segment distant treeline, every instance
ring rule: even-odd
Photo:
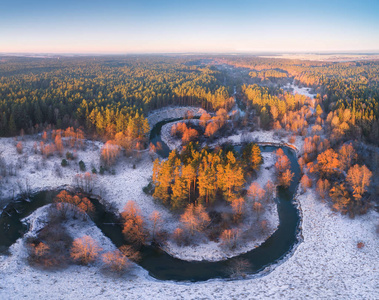
[[[237,67],[250,69],[249,76],[253,79],[258,79],[267,86],[267,79],[273,83],[279,79],[288,78],[289,82],[293,80],[298,84],[314,88],[317,93],[316,105],[319,104],[325,114],[337,113],[341,123],[343,123],[342,113],[348,110],[351,117],[348,123],[349,129],[344,134],[356,137],[363,136],[367,141],[379,145],[379,61],[339,62],[325,62],[266,58],[247,56],[229,56],[217,59],[220,62],[230,64]],[[275,123],[276,108],[273,119],[271,112],[273,106],[277,106],[280,115],[284,114],[285,107],[292,110],[287,101],[285,94],[272,87],[268,89],[255,86],[243,86],[242,91],[255,107],[259,113],[263,112],[263,121]],[[281,103],[281,99],[285,99],[285,103]]]

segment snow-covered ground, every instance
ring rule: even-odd
[[[153,164],[151,158],[144,154],[135,169],[129,158],[121,158],[115,167],[115,175],[95,175],[97,189],[95,193],[101,194],[104,200],[111,203],[121,212],[126,203],[130,200],[135,201],[141,209],[142,214],[147,221],[151,213],[155,210],[160,212],[165,225],[165,229],[171,234],[181,223],[169,210],[153,201],[152,197],[143,193],[142,188],[148,184],[151,177]],[[60,165],[62,158],[56,154],[43,162],[40,154],[36,154],[32,151],[34,140],[27,137],[23,142],[24,149],[23,153],[28,154],[28,158],[21,168],[17,170],[17,176],[7,176],[2,188],[3,206],[8,202],[12,195],[19,193],[17,186],[19,180],[23,186],[27,181],[31,191],[37,191],[48,187],[52,189],[66,185],[71,185],[76,174],[80,173],[78,161],[83,160],[89,171],[94,165],[99,171],[99,160],[102,143],[86,141],[86,150],[77,150],[77,160],[69,162],[70,165],[64,168],[60,167],[62,171],[62,177],[58,177],[53,170],[56,164]],[[220,247],[220,243],[211,242],[194,247],[179,247],[174,243],[168,243],[165,249],[174,256],[188,260],[202,260],[206,259],[215,261],[238,255],[247,251],[259,245],[276,230],[279,223],[276,206],[268,206],[263,216],[268,222],[268,235],[258,240],[253,240],[245,244],[241,244],[239,248],[229,251]],[[7,159],[7,163],[16,165],[22,155],[17,154],[14,139],[4,138],[0,146],[0,151]],[[271,153],[264,153],[265,162],[261,169],[258,181],[262,188],[270,178],[272,182],[274,158]],[[204,248],[208,251],[203,252]],[[36,167],[39,163],[40,167]]]
[[[17,176],[8,176],[3,180],[1,192],[1,208],[8,203],[11,197],[19,193],[18,182],[25,187],[26,181],[32,191],[36,191],[48,188],[52,189],[66,185],[72,185],[75,175],[79,173],[84,174],[79,169],[78,161],[83,160],[89,172],[94,165],[99,172],[99,161],[101,148],[104,143],[98,142],[86,141],[86,150],[77,150],[77,160],[69,162],[69,166],[65,167],[60,167],[62,157],[55,155],[43,161],[40,154],[35,154],[32,150],[34,139],[26,138],[23,142],[24,149],[23,153],[28,155],[27,161],[23,164],[21,169],[17,169]],[[135,161],[129,158],[122,157],[114,168],[115,170],[115,175],[95,175],[95,186],[97,186],[95,193],[99,194],[108,202],[113,203],[121,212],[125,205],[129,200],[133,200],[138,204],[141,209],[143,216],[147,219],[154,210],[159,210],[163,218],[169,227],[173,224],[171,229],[175,228],[176,224],[170,212],[163,207],[154,203],[151,197],[143,193],[142,188],[148,184],[152,174],[152,168],[153,164],[150,157],[144,154],[136,165],[136,169],[132,168]],[[16,165],[18,160],[23,156],[18,154],[14,145],[14,140],[10,138],[0,138],[0,152],[6,159],[7,164],[12,164]],[[62,172],[62,177],[58,177],[54,171],[54,164],[58,164]]]
[[[23,148],[23,152],[21,155],[16,152],[16,141],[12,138],[0,138],[0,155],[4,158],[7,165],[15,165],[16,176],[8,176],[2,179],[1,183],[0,198],[0,210],[7,203],[10,198],[19,193],[18,183],[25,187],[27,183],[33,191],[44,189],[55,188],[64,185],[68,185],[72,184],[74,175],[80,172],[78,163],[81,159],[86,164],[87,170],[91,170],[91,165],[94,165],[99,171],[99,166],[100,150],[102,146],[101,142],[86,141],[86,147],[85,151],[81,150],[77,152],[78,157],[76,161],[69,162],[69,166],[65,168],[61,167],[62,177],[55,176],[54,167],[55,163],[61,166],[62,157],[56,155],[43,161],[41,154],[35,154],[33,150],[33,146],[36,141],[38,145],[40,140],[36,137],[31,137],[27,136],[22,140]],[[72,151],[72,149],[65,149],[68,151]]]
[[[237,134],[226,137],[220,138],[213,142],[208,145],[212,147],[223,144],[227,142],[234,144],[239,144],[246,141],[251,141],[259,143],[266,143],[285,144],[290,145],[296,148],[296,150],[301,150],[303,143],[303,138],[297,135],[294,143],[290,143],[289,140],[292,135],[282,129],[283,137],[279,137],[275,131],[257,130],[252,132],[244,131],[239,131]],[[173,125],[183,121],[177,121],[168,123],[162,126],[161,133],[161,139],[169,148],[171,150],[179,148],[182,144],[181,141],[171,136],[171,128]],[[195,119],[190,121],[194,123],[198,123],[200,121]]]
[[[170,150],[172,150],[180,148],[182,144],[180,139],[177,139],[171,135],[171,129],[173,125],[179,123],[183,122],[181,119],[180,121],[172,122],[166,124],[162,126],[161,131],[161,138],[164,143],[168,146]],[[193,125],[194,124],[198,125],[200,121],[198,119],[194,119],[190,121]]]
[[[313,190],[297,197],[302,211],[302,230],[303,242],[299,244],[293,254],[266,275],[244,280],[229,281],[215,280],[199,283],[179,283],[155,280],[149,276],[145,270],[137,266],[132,273],[121,278],[104,276],[97,266],[71,266],[66,269],[57,271],[45,271],[30,267],[25,260],[25,249],[21,238],[10,248],[11,256],[0,256],[0,299],[19,299],[24,298],[47,299],[153,299],[305,299],[379,299],[378,277],[379,269],[378,235],[376,229],[379,213],[373,212],[352,219],[333,212],[323,203],[319,201]],[[115,175],[98,176],[98,183],[104,193],[104,198],[115,203],[120,210],[128,200],[135,200],[140,206],[145,217],[154,210],[160,210],[167,224],[175,224],[170,213],[141,192],[141,188],[148,183],[152,166],[150,158],[144,157],[135,170],[131,167],[132,163],[127,161],[117,165]],[[17,176],[6,179],[2,186],[3,198],[9,197],[18,192],[16,188],[11,188],[19,180],[23,181],[27,178],[30,186],[33,190],[70,184],[74,175],[79,172],[78,166],[71,166],[63,169],[63,178],[57,178],[52,170],[55,163],[60,163],[61,157],[52,157],[38,171],[35,165],[41,160],[39,155],[29,154],[29,158],[23,169],[18,170]],[[73,233],[87,234],[98,240],[104,249],[112,249],[110,242],[92,223],[74,225]],[[82,159],[89,169],[92,162],[97,167],[102,143],[88,143],[86,152],[78,150],[78,160]],[[0,149],[8,163],[17,161],[18,157],[13,140],[1,138]],[[247,134],[252,138],[256,138],[260,142],[287,142],[287,137],[279,140],[272,132],[259,131]],[[24,142],[25,152],[30,153],[33,141]],[[241,139],[241,134],[229,138],[238,143]],[[300,150],[302,141],[298,136],[295,145]],[[362,249],[357,248],[358,241],[365,243]]]
[[[312,99],[317,95],[313,93],[311,93],[311,88],[305,87],[300,87],[296,85],[292,84],[286,84],[288,85],[284,86],[284,89],[292,89],[292,92],[296,94],[296,93],[299,94],[303,95]]]
[[[291,136],[288,132],[282,131],[282,137],[279,136],[279,134],[272,130],[272,131],[261,130],[257,130],[252,132],[243,131],[239,131],[237,134],[223,138],[221,138],[210,144],[210,147],[222,144],[228,142],[232,144],[239,144],[245,142],[253,142],[263,144],[268,143],[266,144],[286,145],[291,147],[298,152],[302,149],[303,141],[303,137],[297,136],[294,143],[289,142]]]
[[[101,231],[94,223],[90,218],[83,219],[79,218],[77,219],[69,219],[61,224],[66,228],[67,232],[73,239],[82,237],[87,235],[93,238],[98,244],[101,249],[101,252],[105,252],[117,249],[110,239],[104,235]],[[31,236],[35,236],[41,228],[42,229],[47,223],[47,216],[51,203],[35,210],[32,214],[22,220],[25,223],[29,223],[29,231],[25,235],[25,237]],[[21,248],[20,251],[24,251]]]
[[[152,111],[148,116],[147,118],[150,126],[150,128],[152,128],[158,123],[167,119],[171,119],[182,118],[189,112],[191,112],[194,117],[199,117],[205,112],[206,112],[204,109],[196,107],[192,107],[188,106],[189,107],[167,107],[157,110]]]
[[[118,278],[104,276],[96,266],[72,266],[64,270],[49,272],[33,268],[24,263],[25,252],[21,239],[11,247],[12,255],[8,257],[0,257],[0,299],[19,299],[23,298],[46,299],[188,299],[364,299],[379,299],[378,281],[379,255],[377,250],[379,246],[377,234],[375,228],[378,221],[378,214],[373,212],[353,219],[334,213],[324,204],[317,200],[312,190],[298,197],[303,213],[302,233],[304,240],[297,248],[293,255],[267,275],[251,279],[232,281],[215,280],[199,283],[179,283],[153,280],[140,266],[130,275]],[[362,242],[366,245],[361,249],[357,249],[357,242]],[[106,241],[100,241],[104,245]]]

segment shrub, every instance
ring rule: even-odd
[[[289,143],[294,144],[296,141],[296,136],[291,136],[289,139]]]
[[[68,161],[66,159],[62,159],[61,164],[62,167],[66,167],[68,165]]]
[[[71,256],[73,260],[82,264],[88,264],[96,260],[100,251],[103,250],[98,246],[97,242],[90,237],[86,235],[81,238],[78,238],[74,240],[71,248]]]
[[[16,147],[18,154],[22,154],[23,150],[23,145],[21,141],[17,143]]]
[[[105,171],[105,168],[102,166],[100,166],[100,172],[99,170],[100,175],[103,175]]]
[[[61,168],[58,163],[55,163],[54,166],[54,172],[57,177],[61,178],[62,176],[62,172]]]
[[[137,262],[141,260],[141,256],[140,252],[136,250],[136,249],[129,245],[124,245],[119,248],[119,249],[123,255],[127,257],[128,259],[132,261]]]
[[[179,228],[176,228],[173,234],[173,240],[175,241],[178,246],[180,246],[184,245],[185,241],[185,235],[183,229]]]
[[[74,156],[72,152],[66,152],[66,156],[67,160],[73,160],[74,158]]]
[[[102,162],[103,163],[108,167],[113,165],[115,163],[118,158],[120,154],[120,147],[117,145],[112,143],[111,141],[107,141],[103,146],[101,150],[101,156],[100,158]]]
[[[130,262],[128,259],[120,250],[116,249],[117,250],[107,252],[102,255],[102,259],[106,267],[110,269],[112,271],[118,273],[123,273],[129,266],[130,268]]]
[[[236,247],[238,240],[240,236],[240,230],[235,228],[231,229],[227,229],[223,231],[220,237],[222,241],[222,245],[227,247],[231,249]]]
[[[93,174],[97,174],[97,171],[95,167],[93,167],[91,171]]]
[[[27,239],[28,261],[32,265],[48,268],[65,267],[69,261],[70,256],[68,250],[71,246],[72,242],[72,238],[67,233],[65,229],[61,224],[56,222],[57,220],[53,220],[51,214],[49,214],[49,224],[44,227],[41,231],[39,231],[36,237],[32,237]]]
[[[154,186],[152,182],[149,182],[149,184],[147,186],[143,187],[143,192],[148,195],[153,195],[154,191]]]
[[[86,167],[85,163],[81,160],[80,159],[79,164],[80,170],[84,172],[85,170],[86,172]]]
[[[82,191],[88,194],[90,194],[93,190],[95,186],[95,183],[96,175],[94,175],[88,172],[84,173],[86,174],[76,174],[73,180],[73,182],[77,189],[78,188],[82,190]]]
[[[124,208],[124,210],[121,214],[124,220],[123,230],[122,232],[127,240],[131,243],[137,246],[144,244],[147,238],[147,233],[146,233],[144,221],[139,208],[134,201],[128,201]]]
[[[230,277],[233,278],[245,278],[247,274],[247,272],[251,269],[251,265],[249,261],[245,259],[235,259],[231,261],[228,270],[229,268]]]

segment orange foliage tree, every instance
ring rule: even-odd
[[[307,188],[310,188],[312,185],[312,180],[305,174],[304,174],[301,179],[300,181],[302,190],[304,192],[306,192]]]
[[[118,273],[121,273],[131,266],[131,264],[127,257],[119,250],[117,248],[116,250],[107,252],[102,255],[102,259],[105,265],[111,270]]]
[[[351,203],[351,200],[348,192],[344,184],[340,184],[336,183],[331,189],[329,193],[330,196],[333,202],[333,208],[344,213],[347,212],[348,208]]]
[[[153,240],[155,239],[157,234],[159,234],[160,230],[162,229],[163,221],[161,217],[161,214],[157,211],[153,211],[150,216],[149,218],[152,224],[152,226],[151,235]]]
[[[196,230],[197,231],[199,232],[203,230],[209,223],[210,219],[207,212],[206,212],[204,207],[200,204],[196,206],[193,204],[189,204],[185,210],[185,212],[181,215],[180,220],[185,228],[189,231],[192,236]]]
[[[245,206],[245,200],[241,197],[239,198],[235,198],[237,199],[232,200],[231,205],[234,215],[234,218],[236,222],[240,221],[243,215]]]
[[[223,231],[220,237],[221,241],[222,241],[221,244],[230,248],[235,248],[237,244],[239,238],[241,234],[241,233],[240,229],[234,228],[232,229],[227,229]]]
[[[327,149],[327,150],[317,156],[317,165],[319,173],[323,176],[329,176],[337,172],[339,172],[339,169],[340,163],[338,159],[338,154],[332,149]]]
[[[279,179],[279,185],[284,186],[282,187],[288,188],[290,185],[293,179],[294,175],[294,173],[289,170],[291,169],[287,169],[287,170],[280,174]]]
[[[324,200],[326,196],[329,195],[330,185],[329,181],[326,179],[324,180],[320,178],[317,182],[316,185],[316,189],[320,196],[321,196]]]
[[[339,155],[340,165],[343,170],[348,170],[353,162],[357,157],[356,151],[355,150],[351,143],[349,144],[343,144],[339,151]]]
[[[93,205],[88,198],[84,197],[80,197],[77,195],[71,196],[67,191],[63,190],[55,197],[54,201],[56,204],[56,208],[61,212],[63,217],[66,217],[68,212],[74,210],[74,212],[78,212],[82,214],[89,214],[93,213],[95,209]]]
[[[353,191],[353,196],[356,201],[359,201],[362,197],[362,196],[367,190],[367,188],[370,184],[370,180],[372,176],[372,172],[364,165],[360,166],[356,164],[348,170],[348,171],[346,179]]]
[[[100,251],[102,250],[98,245],[96,241],[86,234],[84,237],[78,238],[74,240],[72,245],[70,254],[73,260],[83,264],[87,264],[91,262],[95,261],[98,256]]]
[[[134,201],[128,201],[124,208],[124,210],[121,214],[124,220],[123,231],[122,231],[126,239],[135,245],[139,246],[145,243],[147,236],[146,231],[144,225],[144,221],[139,208]]]
[[[261,188],[260,184],[256,182],[255,182],[251,184],[248,190],[248,196],[252,199],[253,203],[257,202],[261,202],[264,199],[265,195],[265,190]]]
[[[112,142],[113,141],[107,141],[104,145],[101,150],[101,161],[104,165],[108,167],[113,165],[116,161],[120,153],[120,147]]]

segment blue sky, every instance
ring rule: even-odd
[[[48,1],[44,0],[0,0],[0,52],[41,52],[64,53],[133,53],[172,52],[257,52],[261,51],[282,52],[357,51],[379,51],[379,0],[340,1],[336,0],[320,1],[272,1],[236,0],[232,1],[182,0],[173,1],[87,0]]]

